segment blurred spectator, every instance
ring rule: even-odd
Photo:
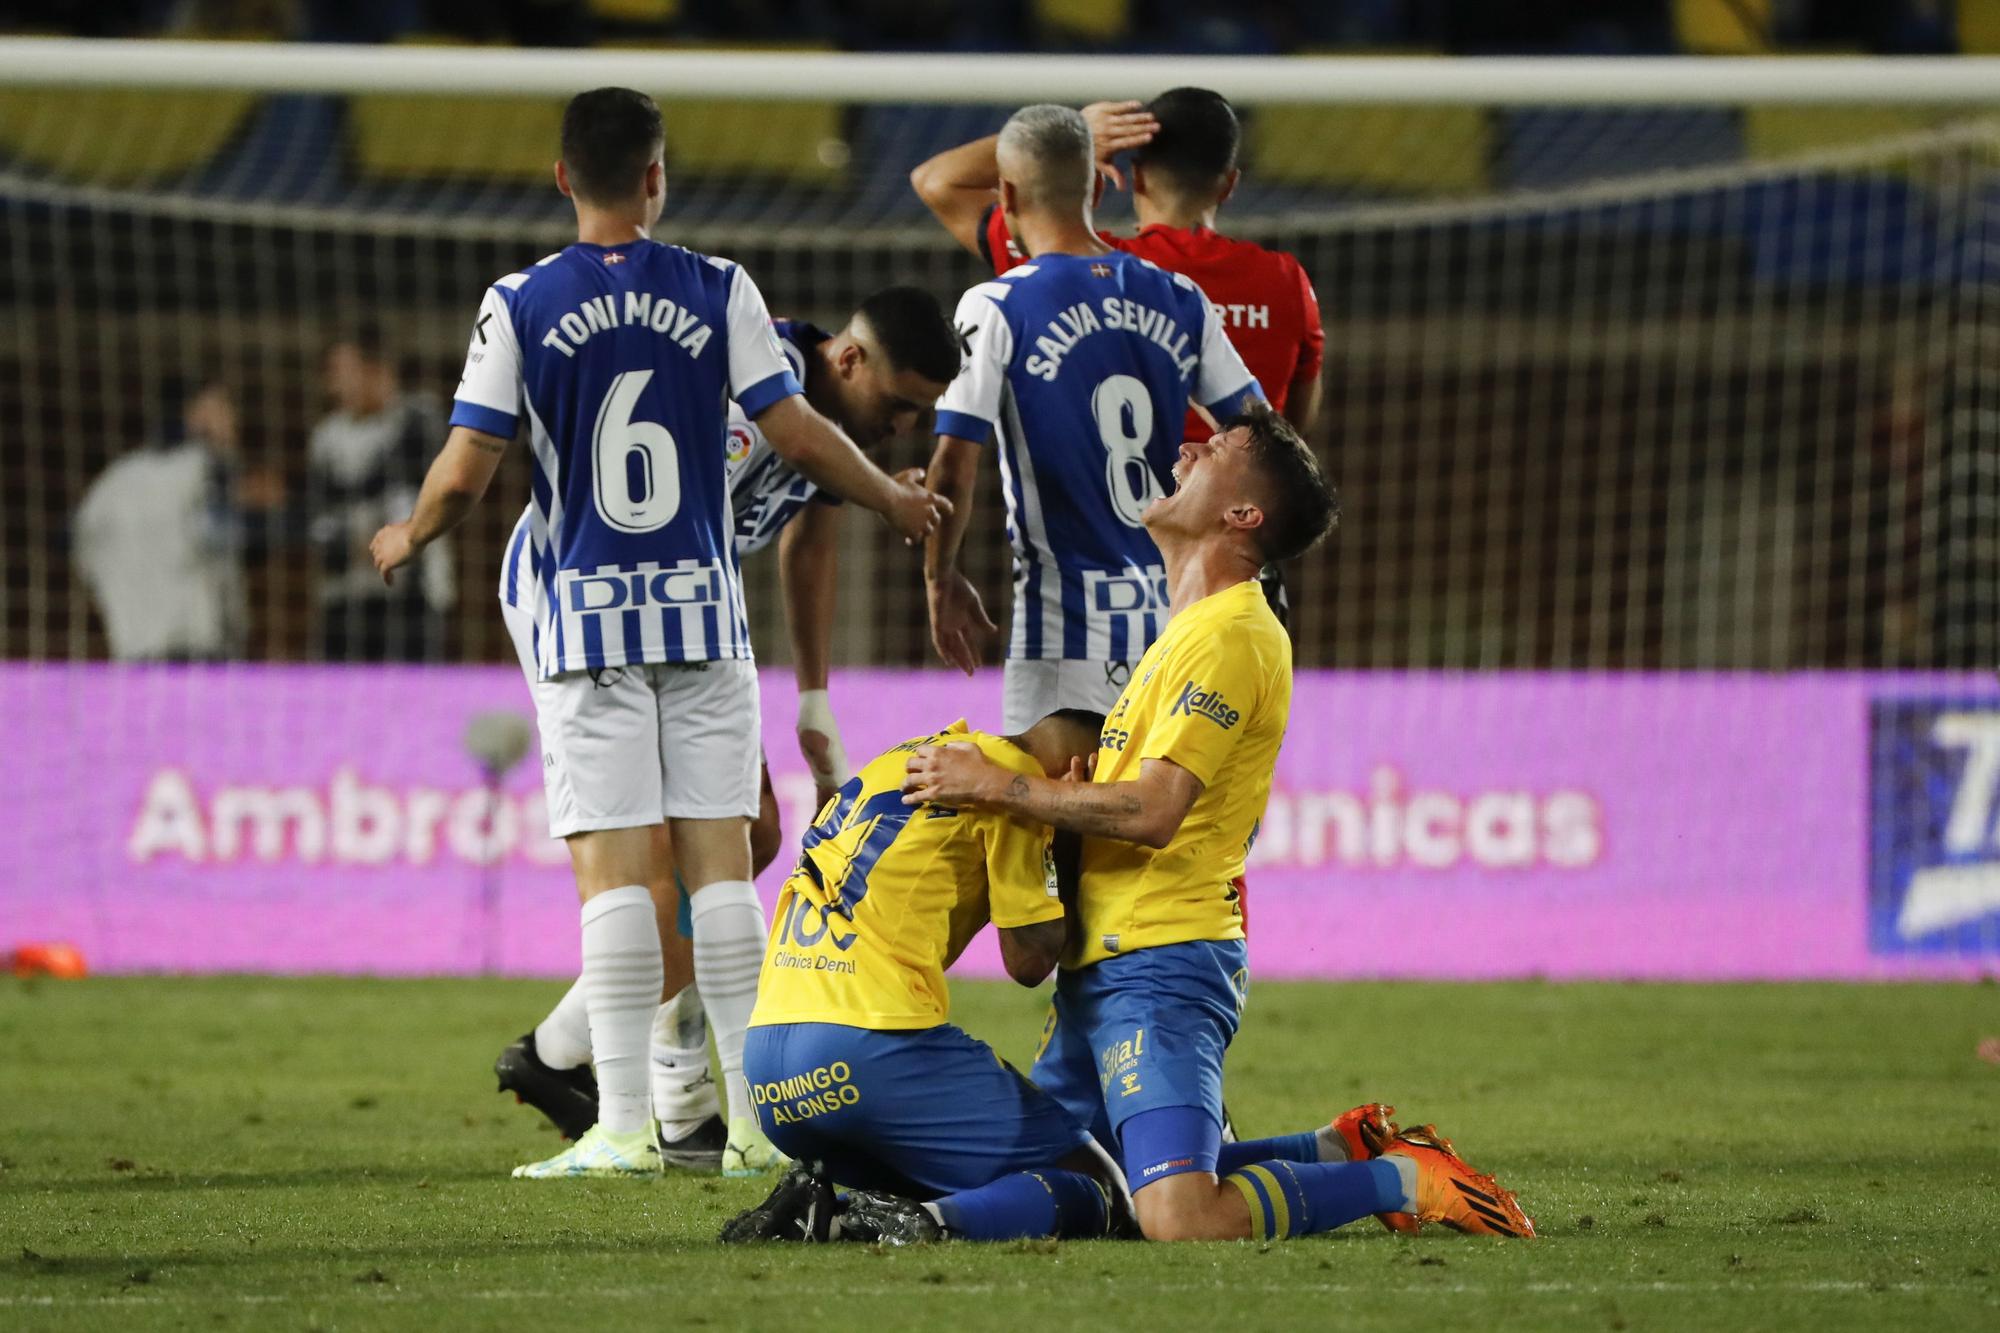
[[[308,446],[310,537],[320,555],[318,651],[326,661],[432,661],[443,657],[446,613],[454,602],[449,544],[436,542],[423,554],[417,578],[399,578],[394,587],[384,586],[368,552],[369,539],[385,523],[409,516],[430,458],[443,441],[443,419],[434,401],[401,390],[397,368],[376,330],[367,327],[329,347],[324,360],[325,387],[335,409],[315,426]]]
[[[121,660],[215,660],[241,655],[246,643],[247,613],[243,559],[260,511],[275,502],[269,478],[247,477],[239,469],[237,411],[229,388],[210,381],[187,398],[179,420],[163,437],[116,460],[88,489],[75,515],[74,553],[104,621],[112,656]]]

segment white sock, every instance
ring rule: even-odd
[[[579,978],[567,991],[534,1031],[536,1052],[544,1064],[559,1070],[573,1069],[588,1062],[591,1057],[590,1032],[585,987]]]
[[[629,1133],[646,1129],[649,1114],[648,1049],[652,1020],[663,983],[663,967],[653,903],[645,886],[628,885],[598,895],[582,905],[582,985],[587,996],[591,1047],[595,1060],[599,1102],[599,1123],[610,1132]]]
[[[720,881],[699,888],[691,897],[694,966],[701,997],[714,1033],[731,1120],[754,1117],[742,1071],[745,1034],[753,1010],[766,943],[766,923],[754,886],[748,881]]]
[[[710,1071],[707,1022],[697,984],[690,984],[655,1012],[651,1044],[651,1080],[653,1117],[658,1121],[663,1137],[669,1141],[682,1138],[719,1111],[716,1090]]]
[[[1418,1169],[1415,1160],[1405,1153],[1387,1154],[1380,1159],[1391,1163],[1398,1171],[1404,1196],[1401,1205],[1396,1211],[1413,1212],[1416,1208],[1418,1181]]]

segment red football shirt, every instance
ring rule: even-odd
[[[1205,228],[1183,229],[1154,224],[1129,237],[1100,232],[1104,242],[1194,280],[1220,314],[1231,341],[1275,409],[1284,414],[1290,385],[1303,375],[1318,376],[1323,362],[1324,335],[1316,293],[1302,266],[1292,255],[1227,237]],[[1004,217],[997,206],[989,208],[981,236],[982,249],[998,275],[1024,261],[1007,231]],[[1186,438],[1206,439],[1209,432],[1199,416],[1190,412]]]

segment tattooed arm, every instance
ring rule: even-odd
[[[904,788],[906,805],[933,802],[948,806],[1000,810],[1080,835],[1114,839],[1158,849],[1170,843],[1204,786],[1192,773],[1167,759],[1144,759],[1139,777],[1128,781],[1077,783],[1015,773],[987,760],[973,744],[919,747],[911,756]]]
[[[487,490],[509,441],[459,425],[451,430],[446,443],[428,471],[410,519],[384,526],[369,543],[372,556],[386,583],[391,582],[394,571],[412,560],[425,546],[460,523]]]

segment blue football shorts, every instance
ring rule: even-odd
[[[1120,1161],[1133,1191],[1167,1175],[1214,1169],[1221,1137],[1223,1058],[1238,1027],[1248,983],[1247,946],[1241,940],[1187,942],[1138,950],[1060,974],[1042,1045],[1031,1074],[1034,1084],[1055,1099]]]
[[[1056,1103],[1003,1061],[989,1046],[950,1024],[915,1030],[877,1031],[824,1022],[753,1027],[747,1034],[744,1069],[759,1124],[775,1146],[795,1159],[823,1161],[835,1182],[853,1188],[885,1190],[922,1199],[973,1189],[1019,1171],[1047,1169],[1090,1142],[1090,1134]]]

